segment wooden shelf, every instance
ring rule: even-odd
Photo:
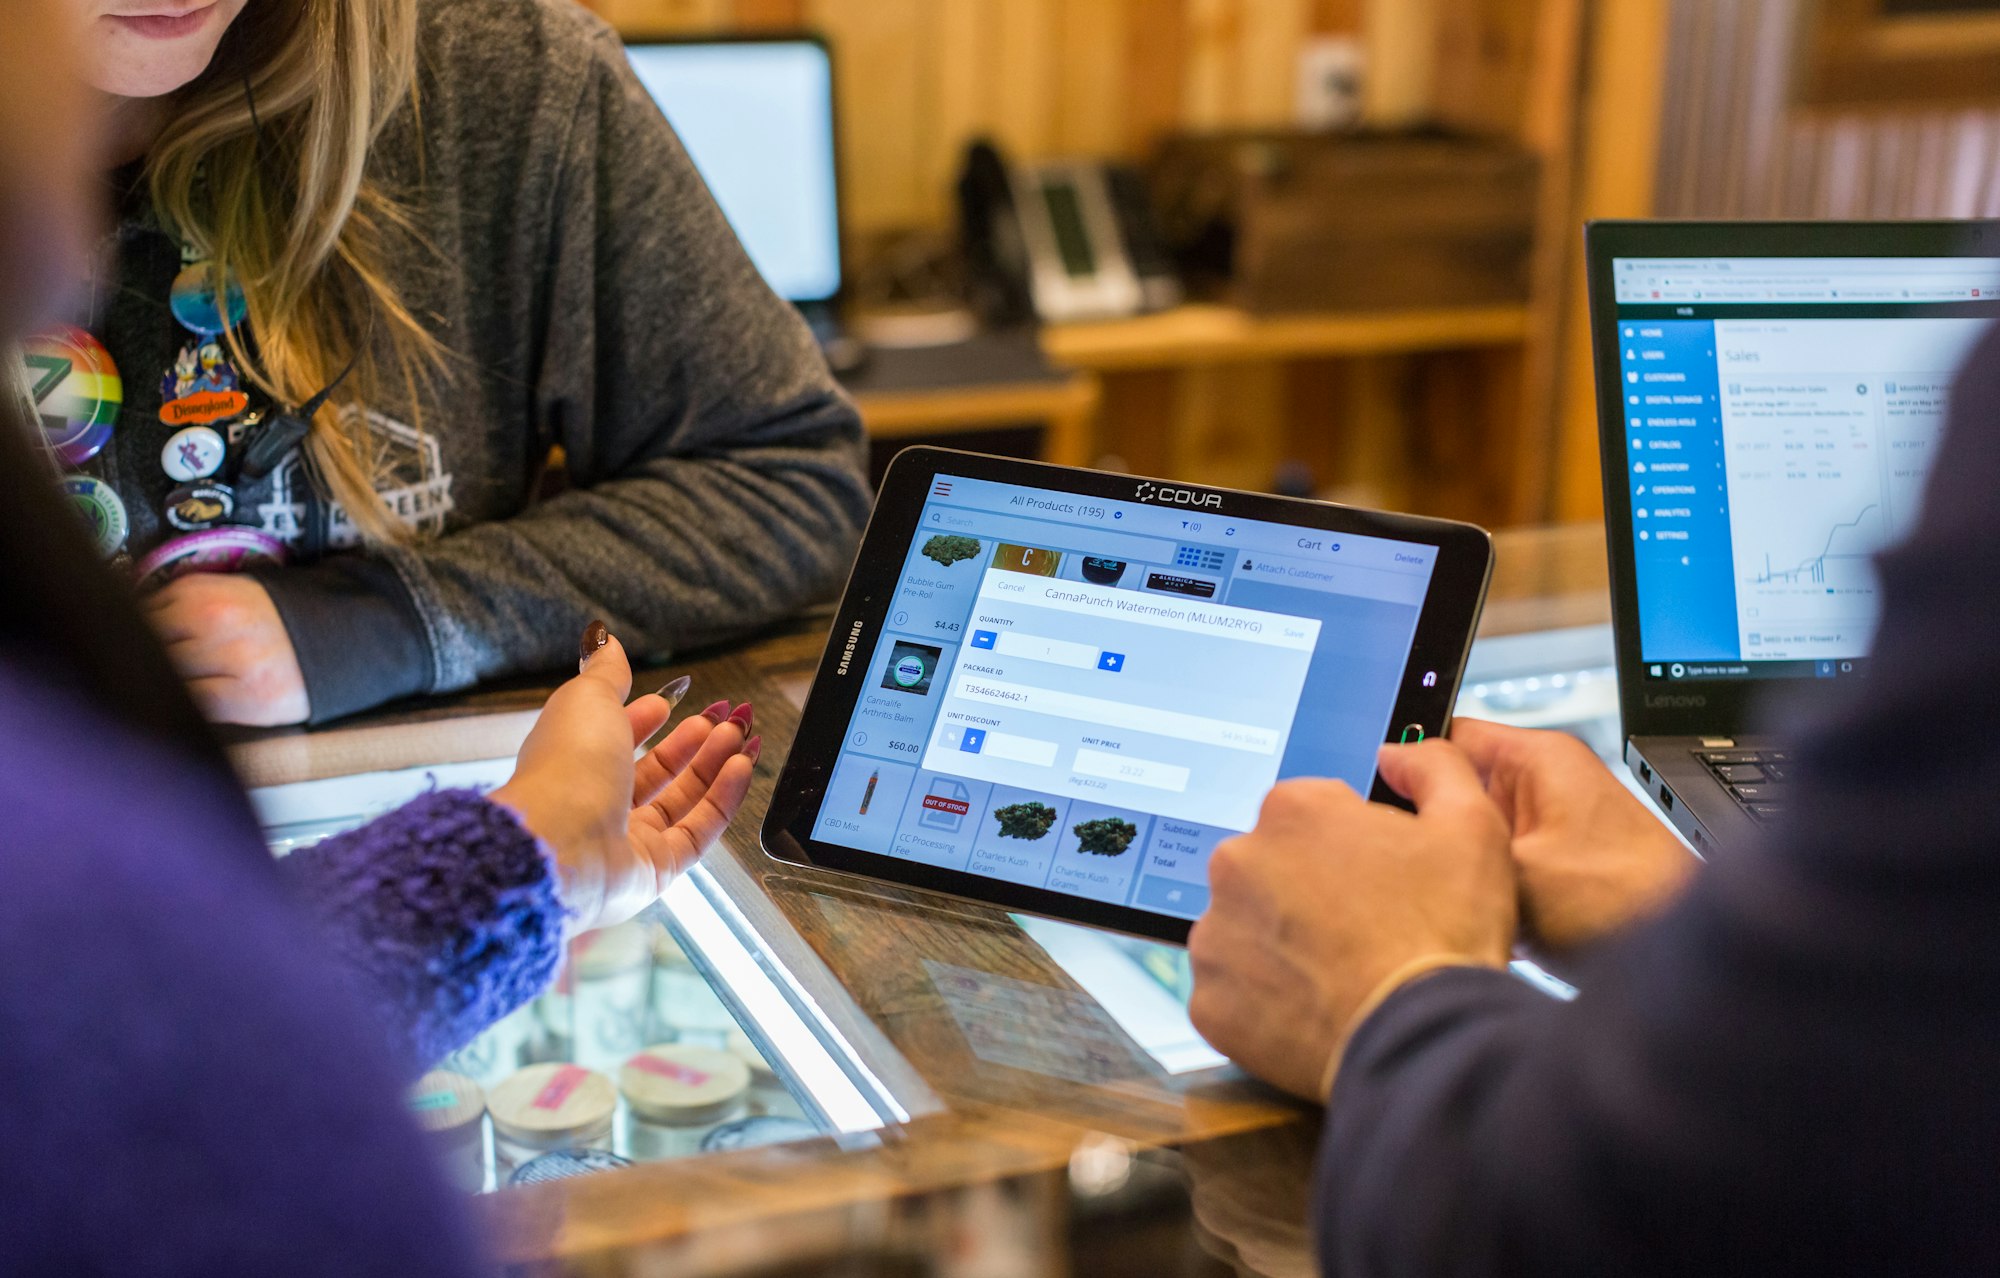
[[[889,438],[946,430],[1013,424],[1067,414],[1089,414],[1097,403],[1096,381],[1086,376],[1055,382],[1020,385],[968,386],[936,390],[857,393],[854,398],[872,436]]]
[[[1047,357],[1056,364],[1099,371],[1162,369],[1186,365],[1404,353],[1507,345],[1525,341],[1528,329],[1527,307],[1511,305],[1394,311],[1258,316],[1227,305],[1194,304],[1135,319],[1050,326],[1041,337]]]
[[[871,438],[891,439],[1024,424],[1042,425],[1047,432],[1043,459],[1061,464],[1084,465],[1091,461],[1094,449],[1092,424],[1099,400],[1099,382],[1090,373],[1073,373],[1056,381],[962,386],[926,390],[858,392],[853,396]]]

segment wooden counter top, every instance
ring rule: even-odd
[[[1213,1175],[1271,1175],[1271,1143],[1246,1134],[1292,1131],[1277,1141],[1296,1165],[1281,1173],[1294,1188],[1306,1180],[1314,1113],[1226,1068],[1179,1076],[1167,1075],[1054,960],[1003,912],[775,863],[762,853],[756,836],[825,636],[823,615],[746,645],[672,668],[693,675],[696,704],[722,696],[754,702],[767,746],[745,809],[707,865],[771,950],[885,1082],[934,1097],[943,1106],[867,1139],[827,1140],[638,1166],[618,1173],[500,1192],[478,1205],[493,1248],[511,1264],[579,1266],[619,1253],[622,1272],[639,1272],[632,1253],[686,1254],[694,1239],[739,1239],[744,1246],[773,1245],[778,1220],[838,1230],[852,1225],[855,1208],[1007,1179],[1050,1177],[1108,1139],[1120,1150],[1192,1146],[1207,1153]],[[506,755],[514,750],[545,690],[524,684],[396,711],[327,731],[246,735],[231,750],[240,770],[257,785]],[[1593,527],[1503,534],[1488,618],[1507,632],[1582,624],[1606,619],[1601,531]],[[1260,1246],[1301,1249],[1278,1221]],[[658,670],[635,686],[652,687],[669,675]]]

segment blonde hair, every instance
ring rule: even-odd
[[[172,231],[242,284],[255,353],[235,330],[226,337],[247,378],[286,406],[302,405],[355,360],[354,372],[314,420],[305,445],[308,459],[369,541],[407,541],[410,530],[388,510],[375,490],[384,465],[358,408],[396,392],[420,429],[425,385],[441,367],[442,347],[403,301],[385,266],[391,237],[415,237],[404,206],[369,173],[369,153],[394,113],[415,100],[417,0],[251,0],[202,77],[184,91],[172,121],[148,154],[147,179],[155,208]]]

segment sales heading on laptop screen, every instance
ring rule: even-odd
[[[1294,774],[1339,778],[1368,793],[1439,552],[1434,547],[941,475],[933,481],[813,830],[818,841],[1180,917],[1197,918],[1207,903],[1207,853],[1228,834],[1249,829],[1271,784]]]
[[[2000,307],[2000,258],[1618,259],[1613,262],[1641,639],[1648,676],[1657,678],[1832,677],[1857,672],[1870,647],[1880,601],[1871,556],[1911,527],[1941,432],[1953,374]]]

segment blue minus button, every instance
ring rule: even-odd
[[[967,729],[963,735],[960,747],[962,752],[977,754],[981,752],[986,738],[986,731],[982,729]]]
[[[996,632],[981,630],[973,632],[972,641],[973,648],[992,650],[995,646],[997,637]]]

